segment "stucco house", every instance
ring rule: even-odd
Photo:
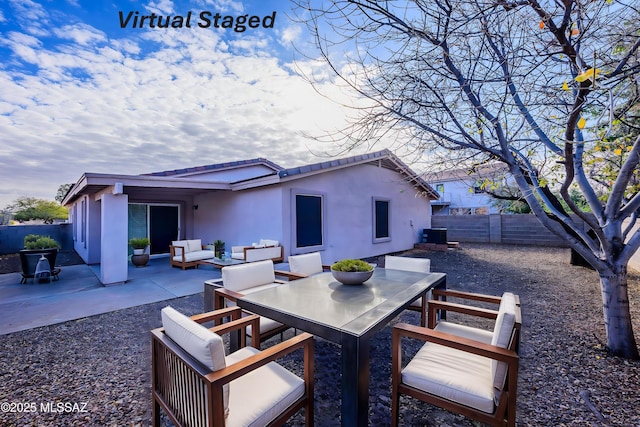
[[[225,241],[227,250],[233,245],[249,245],[262,239],[278,240],[284,248],[285,256],[320,250],[324,263],[330,263],[342,258],[359,258],[408,249],[420,241],[422,229],[430,227],[430,201],[437,198],[437,193],[388,149],[361,155],[291,168],[284,168],[263,158],[137,175],[124,175],[84,173],[65,197],[63,204],[69,208],[75,249],[87,264],[101,264],[100,279],[104,285],[126,282],[129,250],[128,241],[130,237],[149,237],[151,256],[167,256],[172,239],[202,239],[203,245],[218,239]]]

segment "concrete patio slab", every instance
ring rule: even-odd
[[[106,287],[101,285],[98,279],[100,273],[99,266],[78,265],[61,267],[60,280],[47,283],[39,283],[30,281],[26,284],[20,284],[21,275],[17,273],[0,275],[0,335],[81,318],[150,303],[162,301],[203,292],[203,282],[207,280],[221,277],[220,270],[205,266],[195,269],[183,270],[171,267],[167,258],[151,259],[148,266],[143,268],[129,267],[127,283]]]

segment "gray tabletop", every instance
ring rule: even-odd
[[[269,289],[245,295],[237,303],[242,307],[338,343],[342,333],[360,337],[370,332],[391,315],[396,314],[427,290],[444,282],[446,274],[440,273],[418,273],[399,270],[376,268],[373,277],[361,285],[344,285],[336,281],[330,273],[322,273]]]

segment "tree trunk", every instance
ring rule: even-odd
[[[627,278],[627,272],[626,267],[622,267],[619,274],[612,274],[608,276],[600,275],[602,294],[605,325],[607,334],[607,344],[608,348],[614,355],[630,359],[640,359],[632,327],[629,305]]]

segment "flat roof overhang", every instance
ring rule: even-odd
[[[85,173],[67,194],[62,204],[67,205],[73,202],[82,195],[99,195],[117,184],[122,184],[123,192],[127,194],[133,199],[146,199],[153,198],[153,194],[161,193],[166,197],[173,194],[177,197],[191,196],[205,192],[231,190],[230,183],[171,177],[140,176]]]

